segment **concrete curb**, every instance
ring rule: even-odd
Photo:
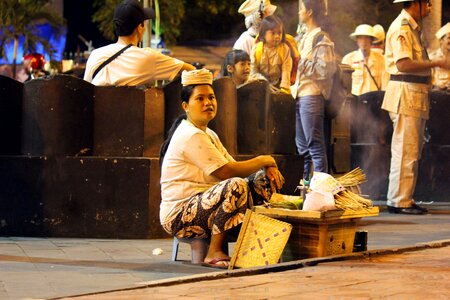
[[[204,274],[193,275],[154,281],[139,283],[139,286],[134,287],[110,290],[53,298],[50,299],[76,298],[77,297],[103,294],[108,293],[134,290],[148,288],[169,286],[200,281],[205,281],[229,278],[264,274],[272,272],[278,272],[285,271],[307,267],[315,266],[321,263],[362,259],[366,259],[379,256],[398,254],[409,252],[450,246],[450,240],[444,240],[432,241],[424,243],[419,243],[413,246],[401,247],[373,250],[349,254],[307,259],[282,263],[265,267],[257,267],[245,269],[228,270]]]

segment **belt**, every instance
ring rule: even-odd
[[[404,74],[400,74],[402,75],[390,75],[390,80],[395,81],[399,81],[413,83],[427,84],[430,83],[431,77],[429,76],[423,76]]]

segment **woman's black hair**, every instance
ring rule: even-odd
[[[276,28],[280,27],[282,32],[282,40],[283,44],[286,40],[285,35],[285,29],[282,21],[277,16],[273,15],[266,17],[262,20],[258,37],[258,39],[256,40],[260,41],[265,42],[265,34],[268,30],[272,30]]]
[[[311,10],[312,11],[312,15],[315,21],[321,26],[323,30],[327,31],[328,27],[329,27],[327,21],[327,14],[325,2],[324,0],[302,0],[303,4],[307,10]]]
[[[229,65],[233,66],[241,61],[250,61],[250,57],[247,52],[244,51],[239,49],[233,49],[227,53],[221,68],[220,75],[222,77],[227,76],[231,76],[227,69],[228,65]]]
[[[174,133],[183,120],[187,119],[187,118],[186,114],[181,114],[176,118],[172,124],[172,125],[168,132],[166,140],[163,143],[160,148],[160,160],[159,162],[161,167],[164,158]],[[181,92],[181,102],[189,102],[189,99],[192,94],[194,89],[197,85],[189,85],[187,86],[183,86]]]
[[[167,151],[169,145],[174,133],[183,120],[185,120],[187,118],[186,114],[182,114],[178,116],[172,124],[171,128],[169,129],[168,134],[166,139],[163,143],[160,148],[160,153],[159,158],[160,158],[159,162],[160,166],[162,165],[164,157]]]

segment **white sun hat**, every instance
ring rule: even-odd
[[[349,36],[354,40],[356,40],[356,37],[359,36],[368,36],[373,38],[376,39],[376,37],[373,30],[373,27],[367,24],[361,24],[356,27],[355,32],[354,32]]]
[[[384,29],[381,24],[377,24],[373,26],[373,32],[375,36],[374,44],[375,43],[379,43],[385,40],[385,33]]]
[[[247,0],[238,8],[238,13],[240,13],[247,17],[251,15],[255,12],[259,10],[261,4],[261,0]],[[271,4],[270,0],[263,0],[265,9],[266,15],[273,15],[277,7],[277,6]]]

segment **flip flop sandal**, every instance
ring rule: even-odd
[[[211,261],[202,263],[203,266],[211,267],[215,268],[224,269],[228,269],[229,266],[228,265],[220,264],[220,262],[228,262],[231,260],[228,258],[217,258],[213,259]]]

